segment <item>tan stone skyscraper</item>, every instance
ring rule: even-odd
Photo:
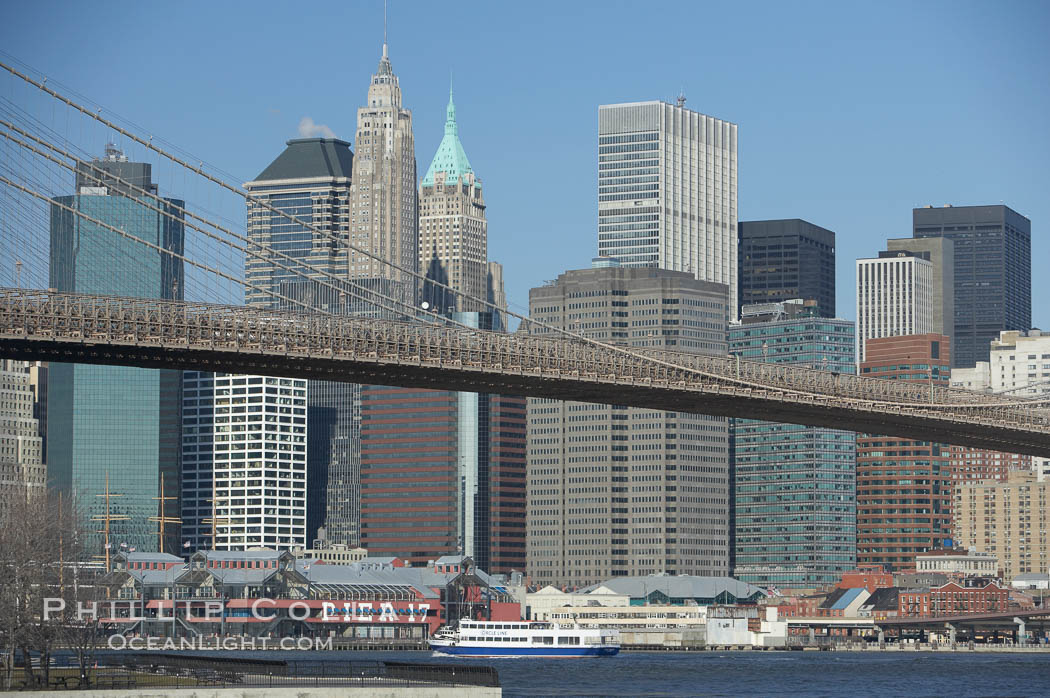
[[[382,56],[369,88],[367,104],[358,109],[352,182],[350,240],[355,246],[407,269],[418,270],[418,249],[416,167],[411,111],[403,108],[398,80],[389,61],[387,46],[384,42]],[[361,281],[376,280],[376,286],[385,293],[396,294],[404,301],[415,304],[416,284],[409,276],[360,253],[351,251],[348,271],[350,278]]]
[[[533,584],[582,587],[620,576],[675,575],[727,576],[729,572],[729,476],[727,419],[704,415],[529,397],[527,412],[526,570]],[[529,290],[529,318],[604,342],[635,348],[650,347],[691,354],[726,355],[727,286],[697,279],[690,273],[656,268],[601,267],[563,272],[554,282]],[[533,332],[542,336],[553,331],[538,326]]]
[[[420,217],[419,222],[419,269],[431,280],[447,285],[470,296],[484,299],[488,296],[487,225],[481,181],[475,176],[459,138],[454,104],[450,90],[444,136],[419,188]],[[462,298],[453,298],[446,290],[425,284],[423,298],[439,312],[470,312],[486,310],[481,307],[465,307]]]

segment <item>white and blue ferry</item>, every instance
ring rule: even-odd
[[[430,638],[431,650],[446,654],[471,657],[587,657],[616,655],[620,649],[620,632],[613,629],[585,628],[574,625],[569,626],[545,622],[526,622],[461,620],[457,627],[443,627]]]

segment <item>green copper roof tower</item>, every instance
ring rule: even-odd
[[[454,184],[463,181],[463,176],[473,171],[459,138],[452,89],[450,85],[450,95],[443,138],[431,163],[422,181],[422,186],[433,186],[435,174],[443,171],[446,175],[445,184]],[[476,178],[473,185],[480,187],[481,183]]]
[[[426,275],[422,300],[440,313],[485,311],[485,307],[445,291],[438,284],[446,285],[473,298],[487,298],[489,293],[487,249],[488,230],[481,182],[472,168],[459,138],[451,84],[443,137],[435,155],[419,187],[419,267]]]

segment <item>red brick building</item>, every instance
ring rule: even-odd
[[[928,617],[930,613],[931,595],[929,590],[920,590],[913,589],[909,590],[900,590],[898,597],[898,617]]]
[[[960,584],[956,582],[951,582],[930,590],[930,616],[948,616],[985,613],[1004,612],[1009,608],[1009,591],[993,582],[978,585]]]
[[[795,597],[786,597],[776,600],[777,603],[768,605],[776,605],[778,610],[778,615],[782,617],[801,617],[808,618],[817,617],[820,604],[824,602],[827,597],[827,594],[822,593]]]
[[[895,571],[913,566],[916,554],[939,547],[951,536],[951,460],[947,445],[880,435],[857,435],[857,564],[881,565]],[[866,341],[865,360],[861,365],[861,376],[916,383],[914,399],[919,402],[929,399],[929,388],[950,385],[950,339],[937,333],[872,339]]]
[[[1032,469],[1032,457],[1027,455],[1013,454],[961,446],[951,445],[949,449],[953,484],[972,483],[990,480],[1005,482],[1009,473],[1016,471],[1027,471]]]
[[[873,593],[876,589],[892,587],[894,583],[892,574],[884,571],[880,566],[861,567],[853,571],[843,573],[838,588],[864,588]]]

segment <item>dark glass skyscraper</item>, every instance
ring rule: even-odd
[[[180,373],[175,371],[92,365],[52,363],[48,383],[48,469],[54,485],[75,497],[78,508],[88,517],[104,514],[107,475],[110,492],[121,495],[110,500],[110,514],[129,517],[112,523],[110,541],[115,547],[123,543],[152,551],[157,545],[156,525],[147,519],[157,514],[161,478],[165,484],[165,496],[179,496],[179,445]],[[61,207],[69,207],[149,243],[181,254],[185,243],[180,200],[156,197],[149,164],[129,162],[114,146],[107,147],[105,158],[78,167],[75,195],[55,197],[50,220],[50,286],[65,292],[108,294],[148,298],[183,298],[183,263]],[[102,540],[94,535],[88,542],[88,548],[102,554]],[[151,194],[141,194],[113,177],[122,179]],[[173,545],[177,528],[171,527],[172,539],[165,545]],[[90,527],[101,528],[103,522],[95,521]],[[174,505],[164,513],[175,515]]]
[[[738,259],[739,309],[745,305],[778,302],[799,298],[816,301],[819,316],[835,318],[835,233],[800,219],[744,221],[739,222]]]
[[[989,361],[990,341],[998,338],[1001,330],[1027,331],[1031,325],[1031,221],[1005,205],[913,208],[913,238],[946,237],[954,241],[954,328],[952,364],[954,368],[974,367],[978,361]]]

